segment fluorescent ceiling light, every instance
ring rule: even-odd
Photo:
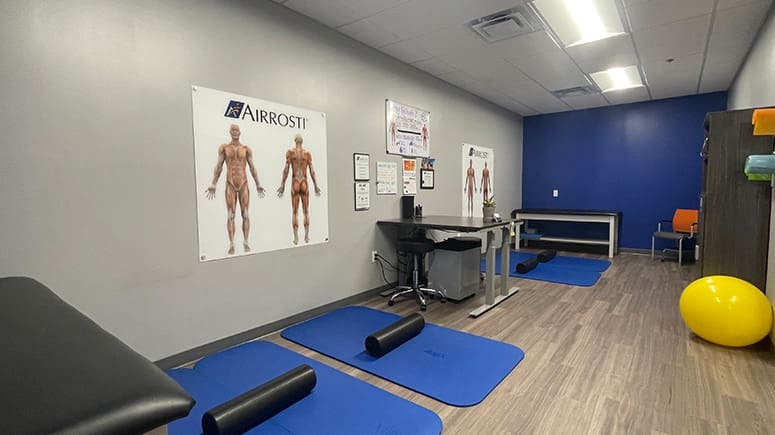
[[[614,0],[535,0],[533,3],[555,33],[566,47],[584,44],[622,34],[624,31],[619,13]]]
[[[589,74],[603,92],[607,92],[633,88],[643,86],[637,66],[622,67],[612,68],[608,70]]]

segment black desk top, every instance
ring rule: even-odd
[[[474,217],[450,216],[424,216],[421,218],[414,218],[383,220],[376,221],[378,225],[411,228],[436,229],[457,231],[462,232],[475,232],[505,226],[518,220],[506,218],[500,222]]]
[[[548,214],[580,215],[592,215],[619,216],[622,212],[607,210],[584,210],[562,209],[541,209],[535,208],[533,209],[516,209],[511,212],[511,216],[514,217],[518,213]]]

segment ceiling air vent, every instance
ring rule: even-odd
[[[469,22],[469,25],[481,38],[490,43],[507,39],[532,32],[543,28],[540,21],[533,11],[528,7],[524,5],[489,15]]]
[[[590,85],[582,86],[552,91],[552,94],[559,98],[564,98],[581,96],[590,95],[598,93],[598,90],[594,87]]]

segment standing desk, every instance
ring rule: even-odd
[[[424,216],[420,218],[412,218],[385,220],[376,221],[379,227],[392,227],[407,231],[433,229],[460,232],[477,232],[486,231],[486,275],[485,304],[469,313],[471,317],[477,317],[505,300],[519,291],[518,287],[508,287],[508,279],[510,268],[510,254],[511,234],[510,227],[514,224],[521,225],[522,221],[517,219],[505,219],[500,222],[473,217],[449,216]],[[495,257],[496,247],[494,246],[495,232],[500,227],[502,234],[500,292],[496,296],[495,283]]]

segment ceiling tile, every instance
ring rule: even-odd
[[[635,31],[633,35],[635,43],[642,61],[664,60],[668,58],[675,58],[691,54],[704,52],[710,24],[710,14],[700,17],[642,30]]]
[[[335,28],[358,20],[369,16],[394,6],[404,3],[409,0],[328,0],[324,1],[316,0],[287,0],[283,5],[326,25]]]
[[[672,82],[686,84],[684,83],[693,82],[696,88],[702,66],[703,58],[703,54],[696,54],[678,58],[670,63],[663,61],[653,61],[642,64],[643,71],[646,77],[647,84],[650,86],[654,85],[661,86],[668,84]]]
[[[758,2],[758,0],[719,0],[718,7],[717,5],[717,10],[722,10],[735,7]],[[767,3],[771,3],[771,0],[767,0]]]
[[[456,51],[458,52],[478,50],[484,49],[486,45],[484,41],[470,29],[462,25],[454,25],[437,29],[431,32],[412,39],[421,48],[434,56],[442,56]]]
[[[389,30],[378,24],[371,23],[368,19],[362,19],[353,23],[340,27],[338,30],[353,38],[373,47],[380,47],[394,43],[400,40],[398,36]]]
[[[531,84],[535,85],[534,81],[527,76],[514,66],[502,60],[497,60],[492,62],[472,64],[462,70],[479,81],[496,84],[498,87],[504,86],[519,86],[525,84]]]
[[[462,25],[476,17],[469,17],[461,7],[467,0],[447,0],[443,1],[433,0],[412,0],[395,6],[371,16],[372,21],[379,23],[405,39],[411,38],[425,34],[442,27],[456,25]]]
[[[730,64],[722,65],[724,64],[711,67],[706,67],[703,72],[701,79],[699,91],[703,93],[728,90],[737,71],[738,66]]]
[[[405,40],[396,43],[381,47],[379,49],[389,55],[408,63],[412,63],[431,58],[433,56],[421,49],[415,44],[409,40]]]
[[[722,10],[717,12],[711,35],[708,50],[716,52],[725,52],[746,53],[751,44],[766,14],[771,3],[767,1],[757,1],[743,6]]]
[[[315,0],[288,0],[283,5],[330,27],[337,27],[357,20],[363,17],[352,8],[346,4],[348,2],[334,0],[330,2],[322,2]]]
[[[528,76],[539,83],[544,87],[550,90],[555,90],[564,89],[577,86],[583,86],[589,84],[581,71],[571,59],[560,48],[555,48],[554,50],[536,54],[531,56],[509,61]]]
[[[438,75],[439,78],[447,82],[457,86],[461,87],[465,84],[472,82],[476,79],[463,71],[456,70],[450,72]]]
[[[677,58],[671,64],[660,60],[643,64],[643,69],[651,95],[655,98],[666,98],[675,96],[696,94],[699,82],[702,65],[703,54],[697,54],[684,57]]]
[[[470,17],[467,21],[470,21],[515,7],[523,1],[519,0],[463,0],[458,6],[460,9],[463,16]],[[437,3],[441,5],[443,0]]]
[[[587,73],[602,71],[615,67],[621,67],[635,65],[639,63],[634,47],[631,36],[627,34],[604,39],[596,42],[571,47],[567,48],[568,53],[576,62],[583,71]]]
[[[645,87],[634,88],[609,92],[605,93],[605,97],[612,105],[619,104],[625,104],[642,101],[646,101],[650,99],[648,91]]]
[[[569,106],[535,84],[531,85],[526,84],[507,90],[502,91],[517,101],[541,113],[550,113],[570,110]]]
[[[451,72],[456,69],[439,59],[431,58],[432,59],[423,60],[412,64],[412,65],[433,75],[439,76],[438,75]]]
[[[496,42],[488,45],[486,50],[493,54],[505,59],[517,59],[533,55],[539,53],[553,50],[558,47],[546,31],[541,30],[535,32]]]
[[[474,51],[453,52],[438,58],[456,69],[463,70],[478,79],[485,79],[502,74],[513,74],[520,73],[513,66],[485,51],[479,50],[472,50]]]
[[[564,98],[563,101],[569,105],[574,109],[584,109],[605,106],[609,105],[604,97],[600,94],[592,94],[590,95],[585,95],[573,97]]]
[[[633,30],[644,29],[665,24],[683,20],[690,18],[712,13],[715,0],[652,0],[627,4],[626,9]]]
[[[737,71],[740,67],[744,59],[744,54],[740,55],[735,55],[728,53],[715,53],[709,52],[706,57],[704,68],[701,75],[700,88],[700,93],[728,90]]]

